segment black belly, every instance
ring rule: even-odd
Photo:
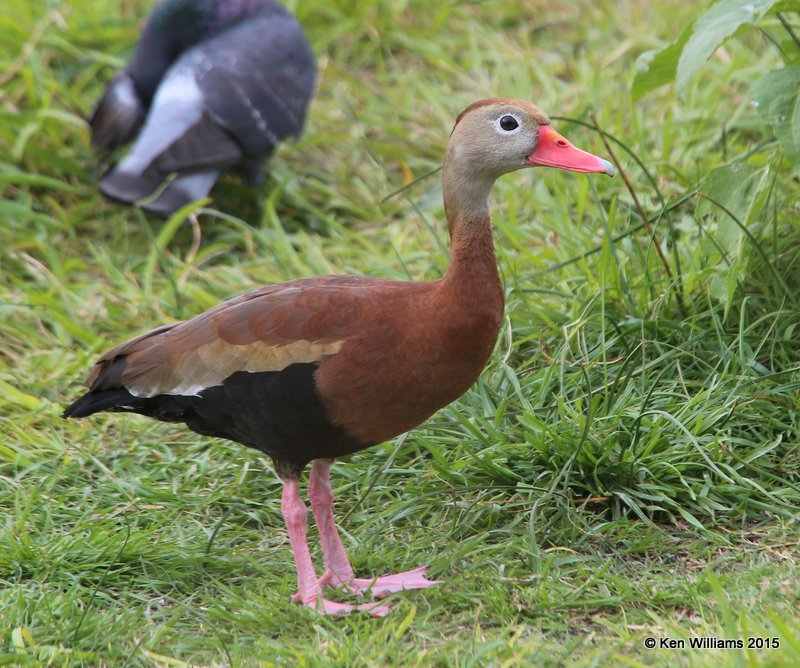
[[[225,438],[263,451],[275,461],[280,473],[299,473],[312,459],[337,457],[355,452],[371,445],[355,439],[343,429],[331,423],[317,393],[314,379],[317,363],[292,364],[281,371],[252,373],[236,372],[220,385],[206,389],[195,396],[163,395],[147,398],[135,398],[110,410],[131,411],[168,422],[184,422],[193,430],[204,435]]]

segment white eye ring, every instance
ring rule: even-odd
[[[519,117],[515,114],[506,112],[494,120],[492,122],[496,132],[503,136],[507,136],[515,134],[521,130],[522,125]],[[509,118],[513,119],[516,123],[516,127],[509,129],[504,129],[501,124],[501,122]]]

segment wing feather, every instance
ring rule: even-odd
[[[315,362],[340,351],[349,338],[357,334],[363,321],[362,314],[372,294],[372,287],[388,282],[367,277],[330,276],[299,280],[264,288],[235,298],[189,320],[163,326],[136,337],[112,349],[96,364],[87,381],[91,391],[124,387],[137,397],[151,397],[160,394],[195,394],[206,388],[218,385],[237,371],[279,371],[292,364]]]

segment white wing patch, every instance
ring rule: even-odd
[[[218,338],[211,342],[196,349],[170,355],[164,374],[160,374],[157,380],[151,377],[149,382],[144,382],[140,379],[123,379],[128,390],[136,397],[151,397],[161,394],[195,396],[204,390],[222,384],[226,378],[239,371],[254,373],[272,371],[281,371],[292,364],[316,362],[326,356],[338,353],[345,341],[324,342],[301,340],[278,346],[258,341],[242,345],[233,345]]]

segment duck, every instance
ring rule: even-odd
[[[325,599],[324,587],[338,588],[379,599],[404,590],[423,589],[443,582],[426,577],[426,567],[370,578],[356,578],[339,534],[334,517],[330,471],[333,460],[388,440],[409,431],[465,393],[481,374],[496,344],[503,316],[504,297],[493,244],[489,197],[495,180],[508,173],[541,165],[575,172],[615,174],[610,162],[577,148],[554,129],[547,114],[529,102],[495,97],[474,102],[458,115],[447,147],[443,170],[443,199],[451,241],[451,263],[441,279],[425,281],[398,280],[356,275],[336,275],[302,278],[261,288],[231,299],[188,320],[163,325],[114,347],[93,366],[86,383],[88,391],[63,411],[66,418],[80,418],[102,411],[132,412],[167,422],[182,423],[201,435],[225,438],[268,454],[282,483],[281,507],[295,563],[298,590],[293,599],[324,614],[337,615],[364,609],[377,618],[390,610],[380,599],[353,605]],[[299,492],[300,477],[309,464],[308,497],[319,533],[324,571],[317,576],[307,541],[308,510]]]
[[[308,39],[294,16],[275,0],[162,0],[153,10],[145,24],[132,60],[111,79],[89,120],[92,144],[100,153],[111,154],[132,141],[132,148],[98,180],[101,193],[110,200],[127,205],[139,203],[144,211],[167,218],[183,206],[206,197],[221,174],[234,167],[242,172],[248,185],[257,185],[262,179],[264,165],[282,140],[300,137],[316,83],[316,62]]]

